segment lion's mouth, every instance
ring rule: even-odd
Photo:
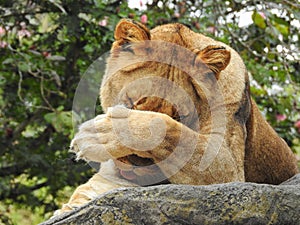
[[[137,179],[137,175],[132,171],[127,171],[119,169],[120,175],[124,178],[128,180],[135,180]]]
[[[130,155],[123,157],[119,158],[115,160],[115,164],[119,171],[120,176],[125,179],[131,181],[140,185],[145,186],[156,184],[162,184],[169,183],[169,182],[157,165],[154,163],[152,159],[146,158],[142,158],[138,156],[133,154],[134,155]]]

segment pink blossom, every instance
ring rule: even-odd
[[[300,120],[295,123],[295,127],[297,128],[297,131],[300,135]]]
[[[5,28],[1,27],[0,28],[0,36],[3,36],[6,32]]]
[[[140,18],[141,23],[146,24],[148,19],[147,15],[145,14],[143,14]]]
[[[103,16],[105,17],[97,24],[102,27],[106,27],[108,23],[108,17],[107,16]]]
[[[44,51],[43,50],[42,55],[46,58],[51,56],[51,53],[46,51]]]
[[[262,12],[259,12],[259,14],[263,17],[261,18],[266,19],[266,15]]]
[[[216,30],[216,27],[214,26],[211,26],[207,27],[206,31],[210,33],[214,34]]]
[[[286,118],[287,118],[285,114],[277,114],[276,117],[276,119],[278,122],[286,120]]]
[[[103,26],[103,27],[107,26],[108,22],[108,18],[106,16],[105,18],[101,20],[98,24],[100,25],[98,26]]]
[[[20,38],[27,37],[31,37],[31,35],[30,31],[29,31],[24,28],[22,28],[22,29],[18,31],[18,37]]]
[[[22,29],[18,31],[18,37],[21,38],[27,37],[31,37],[31,33],[30,31],[26,29],[26,24],[25,22],[21,22],[20,24],[21,28]]]
[[[20,27],[21,25],[22,29],[25,29],[26,28],[26,24],[23,20],[21,23],[20,21]]]
[[[295,127],[300,129],[300,120],[296,121],[298,122],[295,122],[294,127],[295,125]]]
[[[8,43],[4,41],[0,41],[0,48],[6,48],[8,44],[6,44]]]
[[[180,13],[176,12],[175,12],[173,16],[176,18],[180,18]]]

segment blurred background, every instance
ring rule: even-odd
[[[251,91],[263,114],[280,135],[300,158],[300,51],[300,0],[251,1],[243,0],[190,0],[186,1],[174,0],[87,0],[83,1],[73,0],[22,0],[6,1],[0,0],[0,181],[0,224],[36,224],[50,217],[53,211],[69,198],[75,187],[85,182],[95,171],[84,162],[76,162],[74,156],[68,152],[69,144],[74,134],[72,123],[72,104],[75,91],[79,81],[89,66],[100,56],[109,50],[113,39],[113,29],[121,18],[132,18],[152,28],[161,24],[177,22],[182,23],[194,30],[221,41],[233,47],[243,58],[251,76]],[[100,113],[102,109],[98,106],[95,113]]]

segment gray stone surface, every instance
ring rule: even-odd
[[[141,225],[146,224],[153,225],[167,224],[176,225],[193,224],[197,225],[206,224],[231,225],[229,224],[254,225],[279,224],[296,225],[300,225],[300,173],[288,181],[278,186],[262,184],[244,183],[233,183],[203,186],[165,185],[149,187],[129,188],[124,188],[109,192],[103,195],[86,205],[72,212],[65,214],[42,223],[42,225],[82,224],[86,225],[107,224],[121,224],[119,225],[132,224]]]

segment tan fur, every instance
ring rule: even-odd
[[[247,181],[254,182],[265,183],[278,184],[286,180],[296,174],[298,170],[295,157],[284,140],[277,135],[277,134],[264,119],[254,101],[251,101],[252,107],[252,112],[247,124],[247,128],[248,134],[246,144],[245,169],[245,176]]]
[[[72,149],[77,153],[78,158],[102,163],[101,170],[88,182],[76,190],[69,202],[60,212],[66,211],[84,203],[95,196],[108,190],[122,186],[132,186],[144,184],[143,178],[163,182],[167,179],[169,183],[201,185],[238,181],[247,181],[277,184],[289,178],[298,172],[295,157],[284,141],[279,137],[263,118],[249,94],[249,82],[246,69],[239,55],[227,45],[194,32],[180,24],[169,24],[157,27],[150,31],[145,26],[133,21],[124,19],[117,26],[115,32],[115,41],[111,50],[111,56],[108,61],[106,74],[102,83],[100,96],[102,106],[106,114],[98,116],[82,125],[71,144]]]

